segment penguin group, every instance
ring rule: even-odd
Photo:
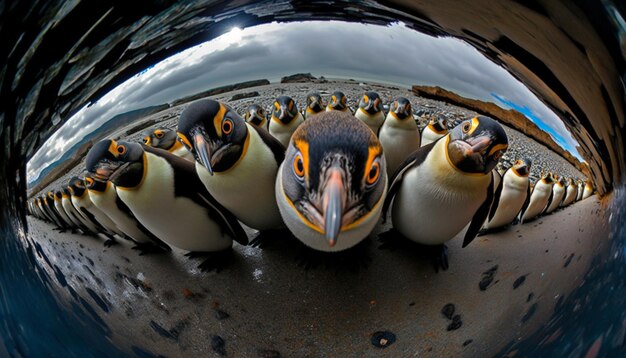
[[[307,93],[305,106],[300,110],[295,100],[288,96],[277,97],[269,111],[256,104],[249,106],[241,115],[227,104],[208,99],[192,102],[181,112],[176,130],[160,127],[143,132],[140,142],[106,139],[94,144],[86,156],[84,173],[70,179],[65,186],[28,200],[28,213],[54,225],[61,231],[71,230],[103,238],[106,247],[115,244],[117,240],[129,240],[140,253],[167,252],[174,248],[185,251],[192,257],[208,257],[199,267],[210,270],[234,244],[246,245],[250,242],[244,226],[259,231],[259,235],[285,230],[311,249],[326,252],[342,251],[355,246],[371,234],[378,222],[390,219],[393,229],[405,240],[439,248],[442,268],[447,268],[446,242],[465,230],[463,248],[480,234],[530,220],[586,198],[594,192],[591,183],[546,173],[533,185],[530,179],[532,161],[522,157],[502,174],[495,168],[508,148],[508,138],[502,126],[495,120],[482,116],[465,119],[451,129],[443,117],[432,117],[420,133],[409,98],[399,97],[385,105],[377,92],[364,92],[352,110],[344,93],[336,90],[326,102],[317,92]]]

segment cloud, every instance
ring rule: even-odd
[[[166,103],[182,97],[222,85],[260,78],[275,79],[298,72],[308,72],[329,77],[353,78],[388,83],[408,87],[414,84],[438,85],[467,97],[488,101],[494,101],[492,92],[521,108],[527,108],[564,147],[577,155],[575,149],[576,143],[560,119],[520,82],[502,68],[493,63],[468,44],[453,38],[435,38],[412,30],[401,24],[395,24],[387,27],[354,23],[312,21],[314,22],[270,23],[240,30],[236,29],[213,40],[176,54],[131,78],[90,106],[82,109],[55,133],[29,161],[26,172],[30,181],[34,179],[42,169],[59,158],[65,150],[117,114],[148,106]]]

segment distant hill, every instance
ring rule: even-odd
[[[169,104],[162,104],[138,109],[120,114],[113,117],[104,123],[98,128],[87,134],[75,144],[64,152],[60,158],[41,171],[39,175],[33,182],[29,184],[29,192],[36,193],[78,164],[92,146],[95,143],[105,138],[117,130],[127,126],[139,119],[163,110],[169,108]]]
[[[437,86],[425,86],[413,85],[412,92],[417,96],[441,101],[469,109],[486,116],[496,119],[534,139],[549,148],[562,157],[579,170],[587,175],[589,170],[576,158],[570,153],[557,144],[549,134],[541,129],[520,112],[512,109],[506,110],[493,103],[462,97],[454,93]]]

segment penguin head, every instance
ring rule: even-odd
[[[541,179],[545,184],[549,184],[554,183],[554,179],[551,172],[545,173],[542,171]]]
[[[333,110],[343,111],[347,110],[347,99],[344,93],[340,91],[335,91],[331,96],[328,106]]]
[[[177,140],[177,136],[175,132],[169,129],[160,127],[153,130],[149,130],[143,133],[143,143],[147,146],[167,150],[173,146]]]
[[[318,92],[312,92],[308,94],[307,95],[307,111],[314,113],[317,113],[323,111],[325,107],[325,105],[321,96]]]
[[[429,121],[428,127],[433,131],[436,133],[440,134],[444,134],[448,133],[447,119],[443,115],[439,115],[435,116],[433,115]]]
[[[62,199],[62,195],[63,195],[61,191],[62,190],[56,190],[54,194],[55,200],[60,200]]]
[[[82,197],[85,192],[86,188],[82,179],[77,176],[73,176],[68,182],[68,189],[72,196]]]
[[[462,122],[448,134],[447,152],[450,163],[455,167],[465,173],[479,174],[487,174],[494,168],[508,147],[508,138],[502,126],[492,119],[484,116],[480,116]]]
[[[532,160],[528,158],[522,158],[524,159],[519,159],[513,164],[512,168],[515,174],[521,177],[528,177],[530,173],[530,169],[532,165]]]
[[[144,176],[144,151],[140,144],[136,143],[106,139],[95,144],[88,153],[86,159],[86,168],[89,173],[91,178],[106,182],[107,179],[120,188],[133,188],[140,184]]]
[[[558,184],[560,186],[564,186],[565,184],[565,178],[561,176],[560,176],[557,181],[556,184]]]
[[[373,115],[378,113],[382,111],[382,101],[379,96],[378,93],[370,91],[363,94],[359,102],[358,106],[368,114]]]
[[[282,192],[276,195],[284,195],[290,210],[296,211],[297,216],[305,225],[323,236],[331,248],[335,245],[340,233],[357,227],[367,218],[374,213],[373,209],[384,200],[387,182],[385,158],[382,147],[376,136],[364,123],[348,113],[335,111],[321,113],[304,122],[293,134],[279,175],[282,181]]]
[[[248,106],[245,112],[244,117],[245,121],[256,127],[264,127],[267,119],[266,112],[261,105],[253,104]]]
[[[86,173],[85,176],[85,180],[86,188],[91,191],[93,192],[102,193],[106,191],[107,187],[107,180],[103,180],[96,176],[91,173]]]
[[[243,154],[248,135],[248,131],[245,121],[233,110],[224,104],[213,100],[201,100],[190,104],[182,113],[178,125],[178,133],[179,139],[194,156],[197,162],[206,167],[210,174],[226,171],[235,165]]]
[[[68,187],[64,187],[60,190],[62,191],[62,195],[67,197],[68,196],[72,195],[71,194]]]
[[[55,194],[51,191],[50,190],[47,194],[47,198],[51,200],[54,200],[55,196]]]
[[[403,120],[408,118],[413,119],[412,113],[412,109],[410,101],[404,97],[398,97],[393,102],[390,107],[389,112],[394,118],[399,120]]]
[[[291,123],[295,119],[299,113],[295,101],[291,97],[287,96],[280,96],[274,101],[273,105],[272,120],[280,124],[287,125]]]

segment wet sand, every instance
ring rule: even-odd
[[[389,223],[379,225],[367,241],[340,259],[318,262],[294,239],[276,239],[263,248],[235,246],[233,262],[221,272],[202,273],[196,267],[200,261],[186,259],[180,252],[139,256],[126,241],[107,249],[102,240],[88,236],[56,233],[49,224],[29,217],[29,239],[39,246],[36,256],[39,264],[49,275],[54,287],[66,301],[88,307],[102,319],[102,325],[112,341],[123,349],[148,352],[170,356],[193,355],[278,357],[283,356],[492,356],[508,343],[526,337],[550,319],[556,305],[577,286],[588,269],[593,256],[606,244],[608,215],[596,195],[555,213],[501,232],[480,237],[465,249],[461,248],[462,234],[449,242],[450,269],[436,274],[430,261],[412,248],[393,246],[382,250],[377,234],[389,230]],[[372,335],[379,331],[385,332],[388,347],[381,349],[372,344]],[[453,319],[447,319],[441,311],[449,302],[454,305]]]

